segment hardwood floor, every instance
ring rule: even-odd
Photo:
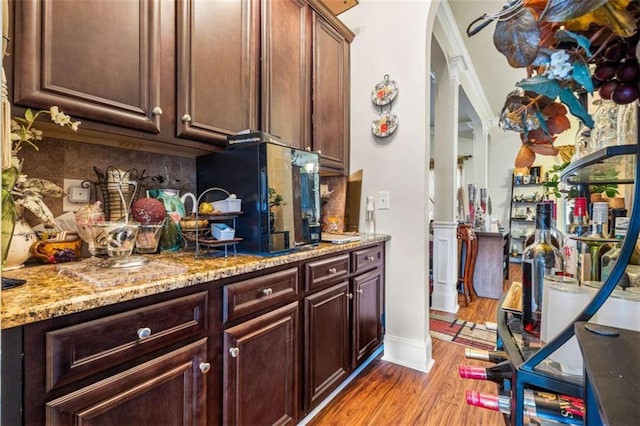
[[[432,353],[435,364],[428,374],[376,359],[321,412],[307,424],[317,426],[332,425],[367,426],[371,425],[382,426],[418,425],[433,426],[492,426],[506,424],[501,413],[481,408],[468,406],[465,401],[465,390],[473,390],[495,394],[498,386],[491,382],[458,378],[457,369],[459,364],[485,366],[490,365],[485,362],[465,359],[463,346],[434,339]],[[495,314],[498,301],[492,299],[476,298],[469,307],[461,307],[458,314],[460,318],[476,322],[495,321]]]

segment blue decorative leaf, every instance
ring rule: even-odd
[[[583,105],[580,101],[570,89],[565,88],[560,91],[559,95],[560,99],[569,109],[572,114],[579,119],[588,127],[592,129],[594,127],[594,123],[592,118],[586,110]]]
[[[573,66],[572,76],[573,80],[582,86],[588,93],[592,94],[594,90],[593,82],[591,76],[588,65],[583,58],[579,57],[574,61]]]
[[[555,32],[555,37],[559,40],[565,42],[569,41],[573,41],[577,43],[577,45],[585,50],[587,57],[592,57],[591,46],[590,40],[586,37],[576,33],[569,31],[565,29],[560,29]]]
[[[549,131],[545,118],[540,111],[536,109],[535,114],[540,124],[540,128],[542,129],[545,134],[551,137],[552,136]]]
[[[557,97],[562,89],[557,80],[553,80],[542,76],[538,76],[531,78],[523,79],[515,85],[527,91],[532,91],[539,94],[549,97],[553,100]]]

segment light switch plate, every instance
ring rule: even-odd
[[[377,202],[378,208],[379,210],[383,210],[390,209],[390,198],[389,191],[378,191],[378,198]]]

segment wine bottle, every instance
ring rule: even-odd
[[[490,367],[480,367],[465,365],[459,365],[458,368],[459,377],[480,380],[489,380],[497,383],[501,383],[505,380],[511,379],[512,375],[512,364],[507,360],[496,364]]]
[[[629,222],[629,218],[625,217],[616,217],[613,227],[613,232],[614,236],[618,241],[614,248],[604,254],[601,259],[601,263],[600,276],[602,282],[606,281],[612,270],[615,263],[620,255],[622,242],[625,238]],[[621,286],[621,283],[617,284]]]
[[[593,217],[591,229],[585,234],[582,236],[590,240],[588,243],[591,260],[591,267],[590,280],[595,281],[600,281],[600,270],[601,256],[612,247],[606,242],[607,236],[604,226],[607,220],[608,214],[608,202],[594,202],[592,205],[592,215]]]
[[[542,202],[551,205],[551,215],[550,228],[552,240],[552,243],[554,239],[555,241],[554,245],[559,248],[561,248],[565,245],[566,241],[565,242],[566,237],[564,233],[559,229],[557,227],[557,204],[552,200],[546,200]]]
[[[522,258],[522,271],[523,325],[525,330],[531,334],[539,336],[540,332],[540,324],[542,316],[542,306],[544,282],[544,276],[564,271],[564,261],[559,249],[554,246],[551,241],[550,225],[551,221],[551,204],[539,203],[536,206],[536,227],[534,243],[525,248]]]
[[[485,350],[470,348],[465,348],[465,357],[467,358],[488,361],[492,362],[497,363],[508,360],[509,358],[506,352],[502,351],[493,351]]]
[[[588,230],[589,225],[586,219],[586,197],[576,197],[574,200],[574,211],[572,223],[567,227],[567,237],[563,248],[563,252],[565,259],[565,271],[569,274],[576,278],[580,277],[581,264],[579,256],[587,251],[586,245],[570,237],[581,236]]]
[[[584,413],[584,403],[582,399],[554,393],[525,389],[524,402],[524,415],[531,417],[536,417],[542,419],[547,419],[569,424],[583,425]],[[468,390],[466,393],[466,402],[470,405],[489,409],[502,412],[506,414],[510,414],[511,408],[511,401],[509,397],[504,395],[494,395]]]

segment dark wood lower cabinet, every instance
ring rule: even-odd
[[[198,341],[144,363],[131,369],[46,403],[46,425],[150,425],[204,425],[206,421],[206,384],[205,375],[211,367],[207,360],[207,338]]]
[[[305,331],[305,409],[307,413],[323,399],[347,377],[350,371],[349,342],[349,309],[350,297],[348,281],[343,281],[333,286],[308,296],[304,299]]]
[[[223,424],[228,425],[279,425],[296,424],[298,409],[298,301],[265,314],[243,322],[224,331],[224,369]]]
[[[383,342],[383,325],[382,321],[383,311],[383,286],[382,273],[380,269],[376,269],[353,278],[354,293],[353,338],[353,366],[354,368],[363,361]]]

